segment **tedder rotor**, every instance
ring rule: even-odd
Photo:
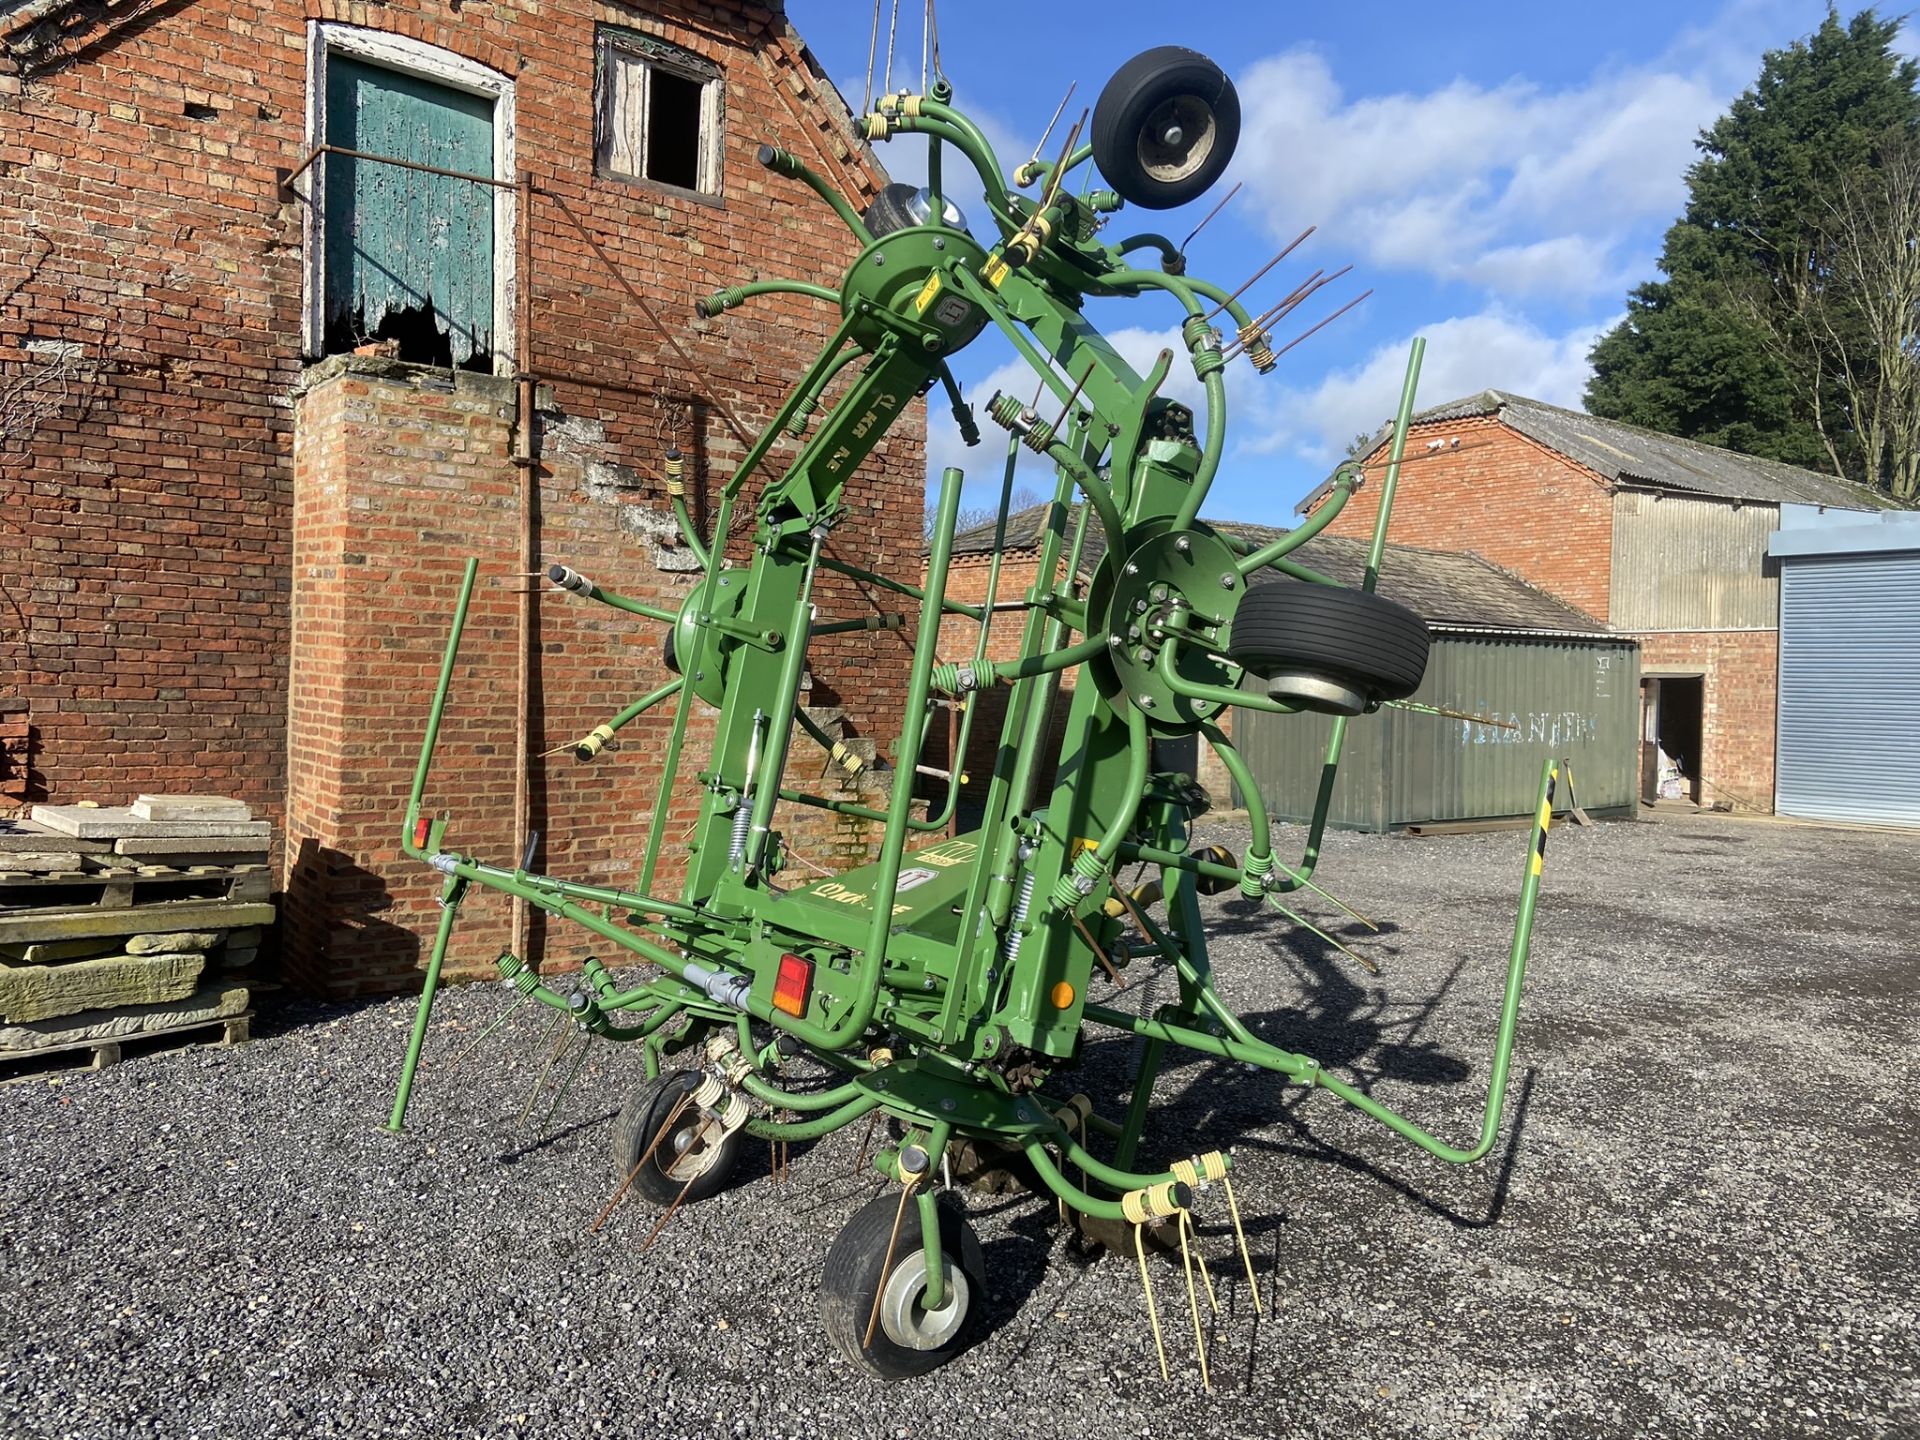
[[[1343,467],[1314,517],[1270,544],[1254,545],[1197,518],[1226,446],[1226,365],[1242,354],[1263,375],[1278,361],[1266,326],[1159,234],[1102,238],[1122,208],[1166,209],[1199,197],[1224,171],[1239,133],[1238,97],[1222,70],[1194,51],[1162,46],[1124,65],[1054,162],[1027,161],[1009,178],[946,84],[885,96],[863,122],[867,138],[928,137],[930,186],[891,185],[860,215],[793,154],[762,146],[759,161],[834,207],[858,250],[837,290],[798,281],[756,281],[700,300],[705,315],[781,290],[833,301],[839,324],[721,490],[711,534],[697,533],[670,456],[668,489],[687,544],[704,568],[677,615],[651,610],[558,565],[550,577],[569,592],[667,622],[670,682],[633,702],[579,744],[583,760],[650,707],[673,703],[672,732],[635,891],[614,890],[486,862],[448,844],[448,821],[421,806],[478,562],[468,562],[406,816],[403,850],[444,874],[443,911],[389,1128],[401,1128],[444,955],[463,895],[480,884],[580,927],[658,972],[626,988],[594,957],[565,991],[507,952],[496,963],[511,987],[606,1041],[637,1043],[645,1076],[617,1121],[612,1152],[623,1189],[663,1207],[696,1202],[728,1185],[746,1137],[805,1141],[885,1116],[895,1123],[875,1164],[902,1189],[858,1211],[827,1255],[820,1302],[827,1333],[849,1358],[888,1379],[928,1372],[971,1343],[988,1278],[967,1219],[932,1183],[965,1154],[1005,1156],[1088,1227],[1131,1238],[1146,1276],[1143,1229],[1186,1240],[1189,1211],[1208,1193],[1232,1200],[1230,1151],[1144,1166],[1137,1158],[1166,1049],[1175,1045],[1329,1090],[1443,1161],[1465,1165],[1489,1153],[1500,1121],[1555,773],[1544,765],[1480,1133],[1463,1149],[1443,1142],[1314,1061],[1258,1039],[1214,986],[1199,895],[1227,889],[1269,901],[1312,884],[1348,719],[1408,698],[1423,677],[1429,636],[1417,616],[1374,594],[1422,353],[1415,341],[1390,444],[1365,584],[1345,588],[1288,556],[1341,512],[1363,475]],[[964,603],[945,594],[962,478],[949,468],[938,486],[924,588],[856,568],[822,550],[846,514],[842,490],[914,399],[943,386],[969,439],[978,437],[946,364],[989,329],[1006,338],[1061,408],[1056,420],[1003,393],[985,407],[1008,435],[1002,534],[1020,446],[1052,462],[1056,480],[1031,588],[1015,602]],[[812,589],[824,569],[919,600],[917,631],[885,808],[806,793],[787,774],[810,638],[847,625],[816,622]],[[1262,796],[1223,724],[1228,708],[1336,715],[1304,856],[1291,866],[1276,858]],[[1009,691],[976,829],[948,837],[962,776],[954,766],[942,809],[915,813],[914,779],[934,706],[998,686]],[[1190,844],[1200,798],[1190,777],[1156,767],[1157,741],[1204,736],[1244,795],[1252,832],[1244,858]],[[1171,307],[1205,417],[1162,392],[1177,355],[1166,349],[1141,375],[1086,318],[1086,300],[1144,298]],[[782,812],[818,806],[879,825],[878,858],[846,873],[797,883],[785,870]],[[1126,1113],[1107,1118],[1061,1087],[1090,1027],[1141,1038]],[[1141,1015],[1098,1002],[1117,956],[1172,969],[1178,998]],[[653,893],[672,794],[698,792],[699,814],[677,899]],[[748,513],[747,480],[847,366],[852,380]],[[987,212],[975,230],[941,190],[942,155],[958,156],[976,172]],[[696,699],[717,710],[710,752],[696,768],[682,754]],[[943,616],[979,626],[970,661],[936,660]],[[988,660],[985,633],[996,611],[1019,619],[1018,657]],[[1132,861],[1160,868],[1157,886],[1124,890],[1115,872]],[[1093,529],[1101,554],[1084,595],[1074,584]],[[728,537],[750,520],[750,556],[728,555]],[[1057,755],[1043,755],[1058,704],[1067,712]],[[1091,161],[1107,188],[1064,182]],[[960,754],[981,706],[961,706]],[[1294,583],[1248,584],[1270,566]]]

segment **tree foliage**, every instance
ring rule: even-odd
[[[1765,56],[1759,78],[1699,140],[1685,211],[1668,231],[1659,265],[1667,277],[1641,286],[1629,296],[1627,317],[1596,344],[1586,406],[1593,413],[1911,494],[1911,445],[1902,471],[1894,435],[1916,363],[1911,341],[1918,291],[1893,300],[1873,287],[1894,280],[1916,244],[1911,212],[1902,209],[1902,190],[1920,132],[1919,68],[1892,49],[1901,23],[1864,11],[1845,24],[1832,10],[1812,36]]]

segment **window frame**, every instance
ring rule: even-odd
[[[492,358],[495,375],[512,375],[517,341],[517,194],[511,183],[515,177],[515,83],[511,77],[437,46],[404,36],[338,22],[309,20],[307,30],[306,154],[326,142],[327,57],[338,54],[493,101],[493,179],[507,183],[492,188],[494,233]],[[320,155],[295,187],[303,203],[303,285],[302,356],[308,364],[325,359],[325,191],[328,156]]]
[[[725,73],[722,66],[652,34],[629,27],[602,23],[595,26],[595,60],[593,166],[596,178],[619,181],[710,204],[724,203],[723,181]],[[640,90],[636,149],[645,165],[652,73],[659,70],[701,87],[696,186],[686,187],[614,167],[612,162],[613,90],[611,82],[615,55],[638,64],[650,79]]]

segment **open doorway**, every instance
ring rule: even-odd
[[[1704,677],[1695,675],[1646,677],[1642,679],[1643,727],[1641,799],[1650,805],[1664,798],[1702,804],[1702,780]]]

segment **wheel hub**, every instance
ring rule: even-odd
[[[929,1312],[919,1304],[926,1291],[925,1251],[917,1250],[894,1267],[880,1296],[880,1322],[889,1338],[901,1347],[922,1351],[935,1350],[951,1341],[964,1323],[970,1302],[970,1287],[964,1273],[949,1259],[943,1257],[944,1305]]]

